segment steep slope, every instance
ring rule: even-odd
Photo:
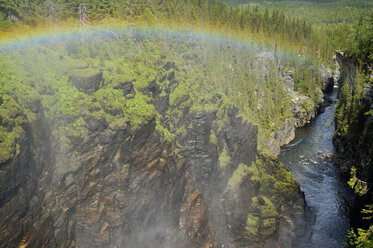
[[[2,145],[1,162],[0,247],[222,247],[289,247],[296,235],[302,235],[306,205],[298,185],[284,166],[263,152],[277,152],[280,145],[291,139],[280,127],[293,128],[309,121],[315,115],[322,96],[320,88],[301,85],[304,79],[311,84],[321,85],[316,73],[308,75],[299,67],[288,70],[292,63],[283,56],[279,59],[269,53],[263,54],[243,44],[198,37],[191,35],[181,39],[174,33],[157,35],[131,30],[123,34],[107,32],[103,36],[81,40],[80,36],[65,43],[53,39],[47,43],[3,54],[1,102]],[[305,96],[298,92],[310,94]]]
[[[349,175],[350,179],[348,183],[354,189],[356,194],[354,204],[351,213],[351,225],[353,229],[361,228],[359,232],[361,240],[357,241],[357,237],[353,235],[350,236],[350,241],[352,248],[355,245],[365,245],[369,246],[372,242],[372,235],[369,229],[372,225],[371,214],[369,211],[362,211],[362,209],[369,209],[373,201],[373,197],[371,187],[373,180],[373,147],[372,143],[373,137],[373,118],[372,114],[373,104],[373,90],[371,81],[372,79],[371,71],[367,72],[368,76],[363,76],[362,72],[358,70],[358,65],[349,57],[338,51],[336,56],[341,72],[341,76],[338,81],[340,86],[339,95],[340,99],[336,109],[336,113],[335,117],[336,123],[336,131],[333,139],[333,143],[336,149],[336,162],[343,172]],[[363,230],[367,230],[364,235]]]

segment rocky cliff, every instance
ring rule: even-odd
[[[0,72],[6,83],[0,99],[0,145],[8,149],[0,152],[0,247],[236,247],[290,247],[297,237],[305,235],[306,202],[299,186],[284,165],[274,159],[283,144],[289,143],[294,137],[294,129],[311,121],[320,109],[323,94],[319,88],[318,69],[308,64],[297,66],[293,62],[279,61],[272,53],[262,53],[243,44],[207,43],[203,40],[164,38],[132,32],[118,35],[113,39],[107,35],[82,42],[80,37],[65,44],[51,43],[3,55],[6,70]],[[321,78],[326,92],[333,83],[331,71],[324,68]],[[265,153],[257,149],[260,145],[270,149]]]
[[[227,114],[227,120],[221,125],[216,124],[217,110],[199,112],[192,112],[185,107],[180,122],[186,130],[186,135],[177,138],[177,149],[156,131],[156,120],[153,118],[133,132],[130,125],[118,127],[109,126],[105,119],[87,117],[83,135],[77,135],[61,132],[53,118],[45,113],[43,105],[38,101],[33,109],[36,119],[26,121],[24,134],[19,141],[19,150],[7,161],[1,164],[0,182],[0,210],[2,218],[0,222],[0,247],[239,247],[289,247],[296,235],[303,235],[302,230],[305,206],[304,198],[297,184],[283,165],[270,158],[261,156],[257,150],[257,128],[238,117],[238,110],[232,107]],[[159,113],[164,115],[170,108],[169,99],[151,82],[143,91],[153,94],[153,103]],[[178,82],[174,81],[164,92],[172,92]],[[126,92],[129,82],[116,87]],[[166,76],[173,80],[175,69],[171,69]],[[227,158],[223,165],[222,150]]]
[[[368,204],[372,204],[373,198],[371,187],[373,180],[373,117],[371,112],[373,108],[373,98],[372,75],[368,76],[364,79],[358,70],[358,66],[348,57],[341,52],[336,51],[336,59],[341,76],[338,81],[340,101],[337,106],[337,110],[335,118],[336,122],[336,130],[333,141],[336,151],[335,161],[337,165],[348,177],[352,177],[350,184],[360,193],[356,194],[355,201],[351,211],[351,226],[355,228],[360,228],[369,229],[369,220],[363,218],[361,211]],[[365,74],[372,74],[369,71]],[[342,86],[348,86],[347,88]]]
[[[277,156],[279,155],[281,146],[289,144],[295,137],[295,129],[303,126],[311,122],[316,117],[318,113],[323,112],[325,107],[329,105],[330,101],[327,94],[331,92],[336,82],[336,73],[322,64],[318,69],[311,66],[305,69],[315,72],[312,79],[316,81],[322,86],[320,88],[316,88],[317,95],[316,99],[312,99],[304,94],[296,90],[296,78],[295,80],[296,69],[292,68],[290,69],[285,66],[281,60],[277,59],[273,54],[269,53],[258,54],[261,61],[259,72],[264,75],[264,79],[271,73],[269,69],[271,63],[276,64],[277,72],[279,74],[279,78],[283,81],[283,86],[287,96],[290,100],[291,106],[291,115],[284,118],[278,128],[277,128],[271,133],[271,137],[269,141],[269,150],[272,155]],[[316,72],[320,74],[318,76]]]
[[[372,117],[373,116],[367,113],[373,108],[373,91],[371,83],[369,82],[358,82],[362,84],[362,91],[361,98],[357,99],[359,107],[354,115],[356,115],[356,119],[351,117],[350,123],[345,124],[348,131],[344,136],[337,133],[334,137],[333,142],[335,146],[339,161],[337,161],[343,171],[348,173],[351,166],[356,164],[366,168],[371,167],[372,159],[372,146],[370,140],[372,140],[373,121]],[[355,86],[356,76],[358,72],[358,66],[352,62],[350,58],[344,56],[342,52],[336,51],[336,59],[340,73],[338,80],[339,90],[340,91],[344,84],[348,82],[352,89],[350,94],[353,95],[356,91]],[[337,124],[336,130],[343,128]],[[343,114],[348,116],[348,109]],[[366,176],[372,173],[366,172]]]

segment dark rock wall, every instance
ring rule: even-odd
[[[238,110],[233,107],[229,109],[225,123],[219,128],[215,122],[216,112],[191,113],[186,107],[180,121],[186,129],[186,136],[176,138],[178,145],[167,143],[156,131],[156,121],[152,120],[133,133],[129,125],[125,128],[110,128],[105,120],[89,119],[83,135],[79,137],[69,137],[57,127],[55,123],[44,116],[43,107],[39,104],[35,111],[37,115],[36,120],[30,121],[20,142],[20,153],[11,160],[1,165],[0,182],[0,213],[3,217],[0,221],[0,247],[186,247],[289,247],[297,235],[302,235],[306,204],[298,186],[290,190],[289,199],[277,208],[279,215],[274,226],[253,238],[247,235],[246,223],[253,196],[259,196],[259,184],[246,179],[239,184],[236,197],[226,190],[228,181],[241,162],[249,166],[259,155],[257,149],[257,128],[237,117]],[[158,86],[150,83],[146,93],[152,94],[157,112],[165,116],[169,106],[168,95],[160,96]],[[262,156],[271,175],[275,175],[281,166],[274,160]],[[218,166],[219,153],[225,147],[231,159],[227,167]],[[172,82],[166,92],[171,92],[177,83],[174,77],[175,64],[170,63],[166,66],[171,71],[167,76]],[[211,144],[210,137],[212,130],[216,133],[216,144]]]
[[[6,162],[1,164],[0,183],[0,214],[2,217],[0,220],[0,247],[18,247],[18,245],[27,244],[33,247],[41,247],[56,244],[53,242],[54,238],[53,220],[46,205],[48,196],[47,192],[51,187],[51,176],[53,172],[53,161],[50,149],[50,143],[48,138],[49,132],[42,107],[38,104],[35,110],[37,114],[37,118],[29,123],[24,127],[25,133],[19,140],[20,145],[19,150],[12,160]]]
[[[366,114],[365,113],[373,109],[373,89],[370,83],[364,88],[365,96],[361,103],[363,111],[361,113],[357,113],[357,122],[350,124],[349,131],[345,136],[334,135],[333,141],[336,151],[335,161],[343,173],[350,177],[350,170],[353,165],[357,170],[357,177],[368,184],[368,190],[365,195],[362,196],[356,195],[354,203],[351,210],[350,222],[352,227],[368,229],[372,221],[362,219],[361,209],[365,208],[365,205],[372,204],[373,194],[370,186],[373,182],[373,116]],[[340,73],[340,77],[338,80],[340,90],[344,83],[349,83],[354,85],[358,66],[349,58],[344,56],[342,52],[336,51],[336,60]]]
[[[244,162],[250,164],[257,156],[256,144],[257,128],[236,117],[236,110],[231,109],[228,123],[217,133],[218,145],[226,145],[232,156],[231,166],[224,169],[217,167],[217,146],[211,144],[209,140],[211,130],[214,126],[214,113],[191,114],[185,117],[188,122],[188,135],[179,141],[186,146],[178,154],[155,133],[155,121],[151,121],[133,135],[128,129],[120,130],[112,130],[97,126],[101,133],[94,129],[87,132],[82,140],[71,142],[70,145],[54,143],[62,139],[49,135],[48,127],[41,109],[38,119],[31,123],[22,141],[20,154],[6,165],[2,165],[1,182],[1,213],[4,217],[1,221],[0,247],[114,247],[203,247],[207,245],[213,247],[239,247],[243,244],[249,244],[253,247],[261,247],[261,241],[253,242],[242,237],[244,232],[250,196],[256,195],[255,186],[248,182],[241,186],[241,191],[246,193],[239,202],[233,202],[224,192],[228,180],[239,163]],[[286,229],[287,235],[277,234],[262,239],[276,241],[280,248],[292,241],[289,232],[294,233],[293,223],[283,223],[282,232]],[[303,198],[299,195],[297,206],[301,209],[305,208]],[[277,241],[279,235],[285,240]],[[102,133],[106,135],[103,141]]]

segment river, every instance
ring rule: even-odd
[[[333,101],[332,105],[326,108],[324,113],[322,113],[310,124],[297,130],[296,137],[292,143],[282,149],[279,157],[280,161],[287,166],[294,177],[301,184],[301,189],[305,194],[307,203],[314,217],[307,220],[307,232],[311,238],[305,237],[295,244],[293,248],[309,248],[313,247],[326,248],[339,248],[343,246],[349,226],[349,206],[354,198],[351,190],[332,162],[323,158],[322,154],[330,154],[334,153],[334,148],[332,142],[334,127],[333,114],[334,116],[337,90],[334,90],[330,96]]]

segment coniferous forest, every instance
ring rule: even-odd
[[[0,0],[0,247],[290,247],[327,247],[370,248],[373,244],[373,2],[368,0],[134,0]],[[302,142],[314,139],[310,131],[326,114],[330,115],[317,131],[330,133],[329,147],[316,140],[302,154]],[[297,156],[304,169],[280,161],[284,152],[289,156]],[[315,195],[336,200],[326,202],[331,206],[330,220]],[[324,184],[332,189],[322,196]]]

